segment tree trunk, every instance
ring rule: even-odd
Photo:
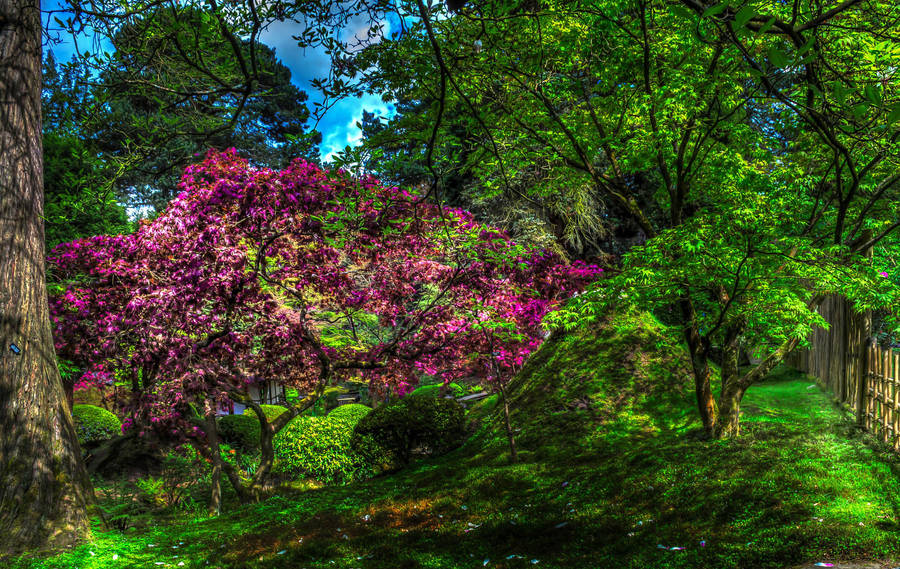
[[[739,378],[733,376],[731,380],[727,383],[723,384],[722,394],[719,403],[719,417],[716,427],[715,438],[728,438],[740,436],[740,407],[741,401],[746,389],[741,386],[738,380]]]
[[[93,501],[92,489],[81,460],[81,453],[58,371],[49,318],[44,270],[44,255],[41,104],[41,56],[39,3],[35,0],[0,0],[0,537],[0,556],[28,549],[60,548],[90,536],[87,508]]]
[[[689,300],[682,300],[682,309],[685,320],[685,326],[684,331],[689,350],[694,378],[696,399],[700,416],[704,430],[707,436],[712,437],[716,435],[717,409],[711,386],[711,371],[709,365],[707,352],[697,326],[693,307]]]
[[[505,425],[511,456],[511,462],[517,462],[517,453],[513,431],[511,425],[508,400],[506,396],[505,388],[500,384],[498,379],[498,386],[504,409],[504,415]]]
[[[222,460],[215,418],[213,418],[207,422],[209,427],[206,433],[210,448],[214,450],[211,455],[212,466],[211,479],[211,494],[208,512],[210,516],[219,516],[221,509],[221,490]]]

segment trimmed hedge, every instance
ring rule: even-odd
[[[341,420],[349,422],[351,429],[355,427],[358,422],[372,411],[370,407],[360,404],[353,403],[340,406],[331,411],[327,417],[333,420]]]
[[[259,405],[265,415],[267,420],[270,421],[276,418],[283,413],[289,410],[285,407],[277,405]],[[251,408],[249,408],[244,411],[244,414],[248,414],[248,412],[254,416],[256,415],[255,411]]]
[[[260,444],[260,423],[258,418],[255,413],[250,413],[231,415],[226,415],[218,418],[217,423],[220,437],[229,444],[240,447],[246,450],[258,449]]]
[[[245,450],[254,450],[259,448],[260,442],[260,421],[253,408],[246,408],[243,414],[227,415],[218,418],[217,423],[220,437],[230,444],[241,447]],[[269,422],[288,410],[284,407],[276,405],[259,405]]]
[[[72,415],[74,420],[78,441],[82,446],[111,439],[121,433],[121,421],[112,413],[104,408],[92,405],[83,404],[73,406]]]
[[[355,451],[361,454],[371,461],[381,461],[386,457],[391,464],[407,465],[414,455],[437,456],[446,453],[462,444],[465,437],[465,419],[463,407],[455,400],[429,397],[407,397],[399,401],[379,407],[361,419],[355,427],[351,443]]]
[[[275,471],[287,474],[310,477],[325,483],[344,483],[367,477],[371,470],[362,456],[351,448],[350,441],[353,431],[353,418],[298,416],[285,426],[275,437],[273,442],[276,460]]]
[[[422,396],[438,398],[438,397],[442,397],[441,392],[443,384],[422,385],[409,394],[412,396]],[[448,384],[444,391],[444,396],[448,395],[454,397],[460,397],[466,395],[466,389],[455,382]]]

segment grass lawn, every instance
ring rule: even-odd
[[[745,397],[742,438],[728,441],[699,441],[683,354],[659,325],[647,317],[636,317],[594,332],[583,332],[547,342],[516,381],[513,420],[519,431],[520,462],[511,465],[499,421],[485,420],[467,445],[439,459],[418,463],[397,474],[347,486],[312,489],[229,510],[219,518],[182,521],[170,515],[149,528],[127,532],[96,531],[94,542],[52,559],[19,559],[12,568],[104,567],[395,568],[786,568],[801,563],[855,559],[900,560],[898,459],[859,434],[825,394],[798,373],[783,368]]]

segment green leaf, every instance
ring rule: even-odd
[[[773,45],[768,51],[768,58],[770,63],[774,66],[778,68],[783,68],[787,66],[789,62],[788,56],[782,51]]]
[[[832,88],[835,100],[842,105],[845,103],[848,92],[848,90],[841,81],[834,81]]]
[[[882,103],[882,94],[881,87],[876,85],[866,85],[864,89],[864,93],[866,98],[874,105],[880,106]]]
[[[735,14],[734,19],[734,26],[736,29],[743,28],[752,18],[756,16],[756,12],[754,8],[748,5],[749,6],[745,6]]]
[[[886,120],[888,125],[891,125],[897,121],[900,117],[900,103],[893,104],[893,106]]]
[[[765,33],[774,26],[776,19],[775,17],[771,17],[766,23],[762,25],[758,31],[758,33],[763,34]]]
[[[669,7],[673,14],[679,17],[686,19],[693,19],[694,13],[688,10],[679,4],[675,4]]]
[[[701,17],[704,18],[710,18],[715,16],[723,12],[728,8],[728,2],[722,2],[724,3],[717,4],[706,9],[703,13]]]

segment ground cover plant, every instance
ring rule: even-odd
[[[16,560],[13,568],[156,566],[272,568],[290,566],[317,568],[392,567],[541,567],[716,568],[751,567],[781,569],[801,563],[836,562],[842,559],[899,560],[896,458],[863,437],[810,379],[783,367],[746,397],[743,437],[731,440],[701,440],[702,426],[691,411],[692,383],[686,352],[668,331],[647,315],[636,314],[607,323],[602,330],[586,330],[550,339],[511,387],[515,419],[521,427],[519,462],[510,462],[498,403],[465,446],[442,457],[418,461],[402,472],[353,484],[310,489],[239,507],[213,519],[176,520],[132,531],[97,531],[95,541],[56,558]]]

